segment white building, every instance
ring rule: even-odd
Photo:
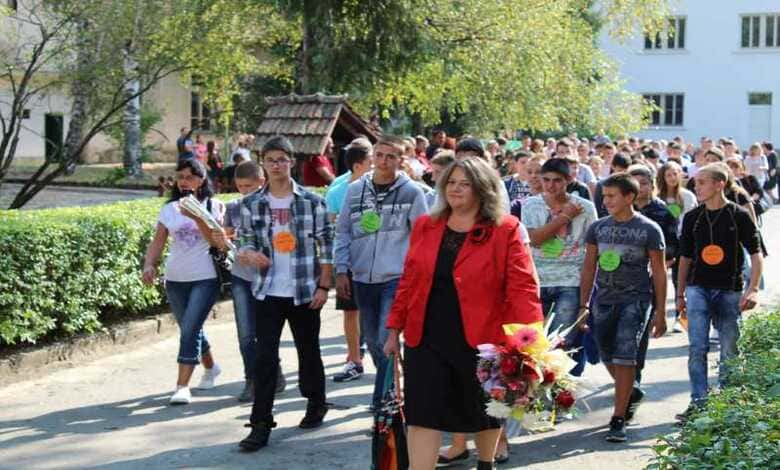
[[[155,155],[159,159],[176,159],[176,141],[183,126],[196,129],[195,134],[202,133],[205,140],[209,137],[215,122],[207,106],[201,100],[195,86],[191,89],[183,85],[178,75],[170,75],[159,81],[141,98],[156,108],[162,114],[162,119],[147,137],[147,143],[156,145],[162,152]],[[44,157],[44,133],[46,118],[61,116],[65,135],[70,121],[71,100],[66,87],[49,90],[36,96],[23,111],[22,127],[16,158],[40,159]],[[10,17],[0,18],[0,54],[15,57],[22,45],[36,42],[39,33],[33,26]],[[116,144],[105,135],[99,133],[86,148],[84,157],[87,162],[121,161],[121,154]],[[9,83],[0,78],[0,113],[7,117],[10,110],[11,93]],[[30,6],[25,7],[24,0],[0,0],[0,6],[9,8],[12,14],[28,11]],[[38,77],[55,72],[43,70]]]
[[[604,51],[618,61],[629,90],[643,95],[657,103],[662,111],[654,113],[651,126],[638,134],[642,137],[653,139],[670,139],[679,135],[696,144],[703,135],[714,138],[732,137],[743,150],[754,141],[780,139],[780,10],[780,0],[679,0],[675,5],[674,16],[670,19],[675,35],[650,38],[639,35],[620,45],[604,35],[600,44]]]

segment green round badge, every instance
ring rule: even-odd
[[[599,264],[600,268],[607,272],[611,272],[616,270],[620,266],[621,262],[620,254],[614,250],[605,250],[599,257]]]
[[[545,258],[555,258],[559,257],[563,254],[564,248],[564,242],[559,238],[555,237],[545,241],[541,245],[541,249],[542,253]]]
[[[669,212],[673,217],[678,218],[679,218],[682,212],[682,208],[679,204],[675,203],[670,203],[672,204],[668,204],[667,208]]]
[[[381,216],[377,213],[373,211],[369,211],[364,213],[361,217],[360,222],[361,227],[365,233],[373,233],[377,232],[380,228],[382,224],[382,220]]]

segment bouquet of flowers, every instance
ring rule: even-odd
[[[569,414],[575,403],[575,380],[568,372],[576,365],[563,348],[563,338],[574,326],[569,327],[563,332],[557,331],[550,333],[542,321],[534,324],[506,324],[502,326],[507,339],[500,344],[479,344],[477,377],[488,398],[486,411],[489,416],[508,420],[507,428],[521,427],[530,431],[549,429],[558,414]]]

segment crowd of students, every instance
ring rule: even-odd
[[[202,326],[220,290],[214,250],[227,250],[230,240],[238,247],[231,282],[246,386],[238,399],[253,402],[249,436],[240,443],[241,450],[255,451],[267,445],[273,427],[273,396],[285,387],[279,359],[279,341],[284,323],[289,322],[298,354],[300,393],[309,401],[300,428],[320,427],[327,413],[325,377],[319,344],[320,312],[335,283],[338,310],[344,310],[345,366],[333,379],[338,382],[360,380],[364,372],[362,348],[364,344],[377,371],[370,407],[379,408],[388,355],[402,353],[412,469],[445,466],[468,458],[466,434],[475,433],[480,469],[509,459],[508,443],[499,422],[487,416],[476,376],[476,344],[500,341],[502,323],[538,321],[554,312],[554,325],[577,325],[565,339],[566,347],[578,348],[573,375],[582,375],[586,362],[604,362],[615,383],[614,411],[605,439],[616,443],[627,440],[626,423],[632,420],[645,395],[641,386],[650,336],[657,338],[667,333],[667,274],[671,271],[676,300],[674,332],[688,326],[691,405],[677,417],[684,422],[707,401],[707,357],[711,328],[720,335],[720,385],[729,381],[725,360],[736,354],[740,312],[756,307],[764,252],[759,229],[760,215],[773,204],[777,159],[770,143],[756,144],[742,157],[732,141],[703,139],[697,148],[676,139],[672,142],[580,140],[573,136],[547,142],[525,138],[520,149],[505,152],[503,139],[484,143],[468,136],[456,141],[437,130],[432,139],[385,136],[373,145],[364,137],[352,141],[343,154],[348,171],[336,177],[331,152],[303,166],[308,184],[329,185],[324,199],[292,179],[296,151],[285,137],[276,136],[263,144],[259,164],[248,160],[236,165],[234,178],[242,197],[225,205],[212,198],[207,168],[195,158],[180,159],[171,201],[163,207],[144,265],[144,282],[155,282],[159,258],[167,239],[172,240],[164,274],[168,299],[181,328],[178,382],[170,404],[190,403],[189,379],[198,362],[205,368],[199,388],[211,388],[220,372]],[[179,205],[179,197],[193,193],[225,229],[210,228]],[[441,431],[454,433],[452,446],[439,450]]]

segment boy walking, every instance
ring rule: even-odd
[[[656,313],[653,323],[653,337],[661,337],[666,331],[665,314],[666,284],[664,256],[664,238],[659,225],[634,211],[633,205],[639,192],[638,183],[627,173],[617,173],[604,180],[602,185],[603,203],[610,215],[592,224],[586,236],[587,247],[580,287],[581,311],[587,311],[595,279],[598,291],[593,310],[595,336],[600,355],[614,381],[615,389],[614,409],[606,439],[611,442],[626,442],[625,417],[634,382],[642,334],[649,320],[650,302],[654,300]],[[652,278],[648,270],[648,263],[652,271]]]
[[[374,147],[374,170],[349,185],[337,222],[335,250],[338,295],[344,299],[354,294],[360,313],[360,327],[377,371],[371,405],[376,408],[380,402],[387,358],[382,350],[389,334],[385,325],[403,267],[413,223],[421,215],[428,211],[424,192],[400,169],[404,150],[404,141],[396,137],[387,136],[380,139]],[[352,287],[348,274],[351,270],[353,277]]]
[[[255,382],[255,398],[250,419],[251,434],[238,445],[242,450],[252,452],[266,446],[272,429],[276,424],[273,420],[274,391],[279,363],[278,354],[281,333],[285,322],[289,322],[299,359],[299,386],[301,393],[308,401],[305,415],[298,427],[306,429],[320,426],[326,413],[324,369],[319,345],[320,323],[320,311],[327,299],[332,271],[332,227],[327,215],[324,201],[321,197],[298,186],[291,177],[291,168],[295,163],[293,145],[285,137],[277,136],[268,140],[260,151],[264,167],[268,172],[268,184],[263,189],[244,198],[242,202],[238,262],[258,268],[261,272],[253,284],[253,294],[258,301],[256,305],[257,355]]]
[[[721,162],[701,167],[695,177],[695,191],[700,204],[684,217],[680,241],[680,261],[676,304],[679,312],[687,312],[688,322],[689,351],[688,370],[691,383],[691,405],[677,418],[683,421],[706,403],[708,392],[707,368],[708,338],[711,322],[719,333],[720,343],[720,358],[719,381],[722,387],[728,380],[726,361],[736,355],[741,312],[756,307],[763,264],[758,230],[747,211],[726,199],[724,192],[729,177],[728,168]],[[751,267],[749,285],[743,294],[744,281],[742,275],[745,250],[750,255]]]

